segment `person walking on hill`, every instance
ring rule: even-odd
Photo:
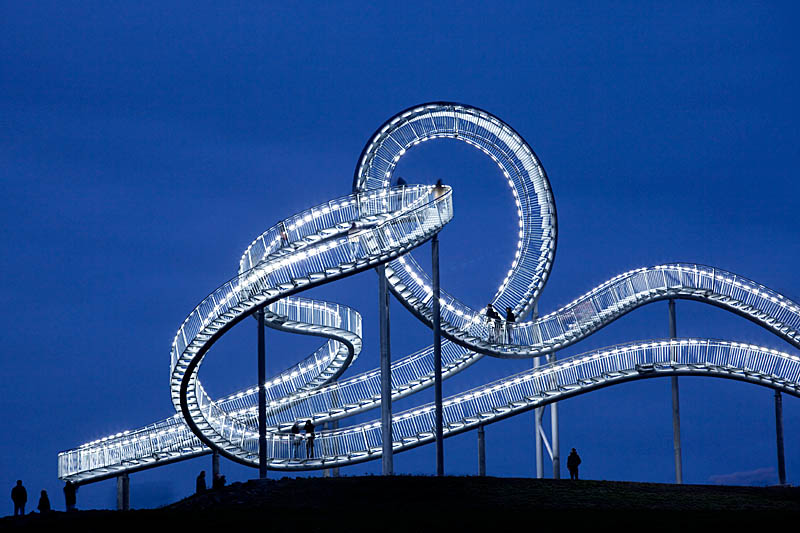
[[[306,443],[307,459],[314,457],[314,442],[315,436],[314,431],[315,427],[310,419],[305,422],[304,429],[306,436]]]
[[[46,490],[42,490],[40,495],[40,499],[38,503],[38,509],[41,514],[46,514],[51,511],[51,507],[49,499]]]
[[[74,511],[76,506],[76,495],[77,487],[71,481],[67,481],[63,490],[64,490],[66,509],[68,511]]]
[[[579,480],[578,470],[581,460],[574,447],[567,458],[567,466],[570,473],[570,478],[573,480]]]
[[[11,491],[11,498],[14,504],[14,516],[21,515],[19,516],[24,516],[25,512],[25,507],[27,500],[27,492],[21,480],[17,480],[16,484]]]
[[[207,488],[205,476],[205,472],[204,470],[199,473],[196,479],[196,494],[201,494],[206,492]]]
[[[212,482],[212,488],[213,490],[217,490],[222,488],[225,487],[226,483],[226,479],[225,475],[216,474],[213,479]]]

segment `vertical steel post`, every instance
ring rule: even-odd
[[[267,476],[267,458],[266,435],[266,390],[265,386],[266,378],[265,339],[264,308],[262,307],[257,310],[258,328],[258,404],[259,454],[259,478],[264,480]]]
[[[382,475],[393,475],[393,448],[392,425],[391,370],[390,335],[389,308],[389,295],[385,270],[385,265],[381,264],[376,269],[379,280],[379,291],[380,343],[381,405],[382,453]]]
[[[776,427],[778,465],[779,485],[786,485],[786,479],[784,449],[783,427],[782,404],[782,396],[780,391],[776,390],[774,395],[775,405]]]
[[[128,511],[130,508],[130,499],[129,476],[126,472],[117,477],[117,509],[123,511]]]
[[[560,453],[559,430],[558,403],[556,402],[550,404],[551,428],[552,463],[553,473],[553,479],[560,479]],[[556,360],[556,353],[551,353],[548,357],[548,362],[553,364]]]
[[[433,315],[434,349],[435,406],[436,462],[437,476],[444,476],[443,423],[442,386],[441,333],[440,296],[439,253],[439,245],[438,234],[435,234],[431,241],[433,280],[433,296],[432,309]]]
[[[673,438],[675,466],[676,484],[682,484],[682,456],[681,452],[680,419],[679,388],[677,376],[672,376],[671,379],[673,424]],[[670,338],[674,340],[677,336],[676,331],[675,304],[674,299],[669,299],[669,320]]]
[[[333,388],[331,392],[331,405],[334,407],[340,407],[339,394],[337,388]],[[339,427],[339,421],[338,419],[329,423],[328,425],[331,430],[337,430]],[[331,475],[334,477],[339,477],[340,473],[340,468],[338,466],[331,468]],[[334,448],[333,453],[338,456],[339,453],[339,448],[336,440],[334,440]]]
[[[477,431],[478,437],[478,450],[479,476],[484,477],[486,474],[486,466],[485,443],[485,432],[484,425],[480,424]]]
[[[535,456],[536,478],[541,480],[544,476],[543,469],[543,451],[542,428],[542,422],[544,411],[544,407],[539,407],[534,410],[535,448]],[[538,320],[538,300],[534,305],[531,315],[532,322]],[[533,368],[535,369],[539,367],[541,363],[541,357],[533,357]]]
[[[323,478],[327,478],[331,477],[331,469],[327,468],[323,468]],[[329,422],[329,423],[323,425],[321,429],[325,429],[330,430],[332,427],[333,422]]]
[[[543,468],[543,451],[542,428],[542,422],[544,411],[544,407],[539,407],[534,410],[535,436],[535,447],[536,475],[537,479],[541,479],[544,477]],[[540,357],[533,357],[533,369],[540,367]]]
[[[212,480],[216,479],[220,474],[220,456],[218,451],[214,450],[212,453]]]

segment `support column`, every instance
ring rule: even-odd
[[[543,479],[543,451],[542,428],[542,422],[544,411],[543,407],[534,408],[535,444],[535,457],[536,479]],[[531,315],[532,322],[538,320],[538,300],[534,305]],[[533,357],[533,369],[539,368],[541,361],[541,357]],[[540,341],[540,336],[536,338]]]
[[[338,388],[334,388],[331,391],[331,401],[333,407],[340,407],[341,405],[339,398]],[[340,468],[337,466],[330,469],[330,474],[333,477],[339,477],[340,473]],[[329,423],[329,428],[336,431],[339,427],[339,421],[338,419]],[[338,455],[340,451],[337,442],[339,441],[334,441],[334,447],[333,454]]]
[[[126,473],[117,476],[117,509],[123,511],[128,511],[130,508],[130,498],[129,475]]]
[[[485,429],[483,424],[480,424],[477,431],[478,435],[478,442],[479,476],[484,477],[486,474],[486,467],[485,444]]]
[[[212,481],[217,478],[220,474],[220,460],[219,462],[220,457],[219,452],[215,450],[212,453],[212,478],[211,476]]]
[[[542,422],[544,411],[544,407],[534,409],[535,417],[535,427],[536,437],[535,441],[536,449],[536,475],[537,479],[541,479],[544,477],[543,464],[543,455]],[[538,357],[535,361],[537,368],[538,366]]]
[[[680,424],[679,388],[677,376],[671,376],[671,383],[672,394],[673,436],[675,468],[676,484],[682,484],[682,464],[681,447]],[[669,299],[669,320],[670,338],[673,339],[677,338],[676,331],[675,306],[674,299]]]
[[[393,453],[391,379],[390,331],[389,312],[389,295],[385,270],[385,265],[381,264],[376,268],[379,279],[379,291],[380,343],[381,405],[382,451],[382,475],[393,475]]]
[[[780,485],[786,485],[786,479],[784,449],[783,427],[782,404],[782,397],[781,392],[776,390],[774,395],[775,405],[776,426],[777,448],[779,481]]]
[[[331,477],[331,469],[327,468],[323,468],[323,478],[327,478]],[[330,430],[332,426],[332,422],[330,422],[325,424],[319,429],[324,430]]]
[[[558,407],[558,403],[556,402],[550,404],[551,430],[552,461],[553,475],[553,479],[560,479],[560,453],[559,430]],[[553,364],[556,360],[556,354],[553,353],[548,356],[548,362]]]
[[[259,457],[259,478],[264,480],[267,476],[267,458],[266,435],[266,391],[265,384],[266,380],[265,337],[264,310],[262,306],[257,312],[258,330],[258,405]]]
[[[436,460],[437,476],[444,476],[443,423],[442,386],[441,337],[440,294],[439,259],[439,245],[438,234],[435,234],[431,241],[433,279],[432,296],[433,300],[432,305],[434,341],[435,418]]]

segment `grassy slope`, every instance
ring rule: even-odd
[[[38,528],[115,528],[161,524],[168,527],[213,526],[219,531],[236,524],[260,521],[266,526],[311,531],[425,531],[438,524],[449,530],[491,529],[495,526],[510,525],[512,530],[549,525],[563,526],[583,524],[645,527],[649,530],[708,528],[729,525],[776,523],[787,518],[795,524],[800,515],[800,488],[706,486],[596,481],[538,480],[521,478],[435,477],[407,476],[389,477],[359,477],[286,479],[235,483],[221,490],[187,498],[164,508],[123,513],[111,511],[82,511],[70,514],[54,513],[47,517],[31,516],[21,519],[7,518],[0,520],[0,528],[18,526]]]

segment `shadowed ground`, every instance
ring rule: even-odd
[[[21,519],[7,517],[0,520],[0,527],[108,529],[112,530],[137,526],[196,527],[225,529],[234,524],[259,523],[266,529],[277,527],[302,531],[426,531],[432,527],[473,529],[504,525],[532,530],[541,526],[597,525],[602,527],[641,526],[649,530],[714,528],[722,525],[763,524],[800,518],[800,487],[745,487],[596,481],[540,480],[522,478],[397,476],[393,477],[368,476],[360,477],[283,479],[234,483],[223,489],[189,497],[164,508],[124,512],[108,511],[80,511],[69,514],[58,512],[47,516],[29,515]]]

